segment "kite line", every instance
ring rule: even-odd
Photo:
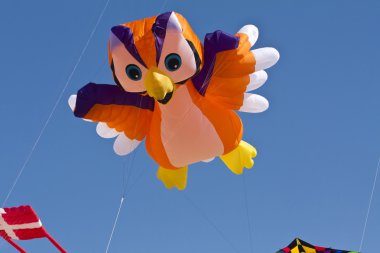
[[[372,189],[370,197],[369,203],[365,220],[362,235],[359,250],[359,252],[361,252],[364,240],[366,229],[371,207],[372,207],[372,202],[376,185],[377,179],[378,174],[380,165],[380,156],[379,158],[375,175]]]
[[[17,175],[4,201],[2,206],[6,206],[5,205],[11,195],[21,176],[33,155],[35,150],[39,143],[41,138],[50,122],[51,119],[55,113],[56,109],[59,104],[73,77],[90,43],[107,8],[109,4],[110,0],[107,1],[102,10],[88,38],[86,43],[79,56],[70,74],[67,79],[67,80],[56,101],[52,108],[48,117],[40,131],[40,132],[33,145],[27,157],[19,170]]]
[[[243,182],[244,198],[245,205],[247,218],[248,222],[249,237],[249,241],[251,253],[253,253],[254,252],[253,247],[253,237],[251,217],[250,218],[248,203],[248,196],[246,182],[246,175],[247,174],[243,173],[242,178]]]
[[[124,198],[125,200],[124,195],[121,199],[117,214],[115,219],[113,227],[111,233],[107,246],[106,251],[106,253],[108,252],[112,239],[114,233],[118,220],[122,207],[124,200]]]
[[[225,234],[202,210],[203,209],[200,209],[198,205],[196,205],[194,201],[184,192],[180,192],[182,195],[187,201],[204,219],[205,220],[215,229],[225,241],[226,242],[227,242],[233,251],[237,253],[239,252],[236,247],[228,238]]]
[[[128,189],[128,185],[129,183],[136,154],[137,150],[136,150],[129,156],[133,156],[132,157],[128,159],[125,163],[123,167],[124,173],[123,178],[122,189],[122,193],[119,206],[109,238],[105,252],[106,253],[108,253],[113,238],[114,232],[118,223],[119,218],[121,210],[122,209],[125,198],[126,193]],[[161,6],[157,15],[166,7],[168,0],[164,0]],[[137,120],[135,123],[135,133],[137,129]],[[141,109],[140,107],[138,118],[140,117],[140,113]],[[129,189],[130,190],[135,184],[133,184]],[[142,102],[142,99],[140,99],[140,106]],[[128,166],[129,167],[128,172],[126,171]],[[138,181],[139,177],[135,180]],[[131,148],[132,144],[131,142],[130,146]],[[151,55],[148,56],[151,57]]]

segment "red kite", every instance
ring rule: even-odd
[[[26,251],[16,244],[13,240],[29,240],[39,238],[46,238],[62,253],[67,253],[49,234],[45,229],[42,224],[39,218],[31,206],[24,206],[8,208],[0,208],[0,236],[4,238],[4,239],[21,253],[26,253]]]

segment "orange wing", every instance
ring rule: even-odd
[[[152,112],[148,110],[142,110],[141,108],[129,106],[121,105],[100,105],[98,104],[93,107],[85,117],[87,119],[97,122],[103,122],[107,123],[108,127],[114,129],[119,132],[123,132],[131,140],[135,139],[140,141],[143,140],[146,135],[149,128]]]
[[[214,102],[227,109],[237,110],[243,105],[244,93],[250,81],[249,75],[255,71],[255,58],[250,50],[251,44],[247,35],[243,33],[239,33],[235,36],[227,34],[221,31],[217,31],[206,35],[204,46],[204,66],[201,72],[193,80],[196,89],[209,100]]]
[[[109,128],[113,128],[118,132],[123,132],[129,139],[133,140],[135,139],[141,141],[146,135],[149,130],[150,123],[154,107],[154,100],[151,98],[142,94],[125,92],[117,86],[113,85],[104,85],[89,83],[81,89],[78,92],[76,99],[74,112],[75,116],[97,122],[105,122]]]
[[[269,102],[262,96],[256,94],[248,93],[263,85],[267,79],[268,75],[264,70],[271,67],[278,61],[280,56],[277,50],[270,47],[260,48],[253,50],[249,50],[255,43],[258,37],[258,29],[252,25],[246,25],[240,29],[235,36],[229,35],[221,31],[217,31],[206,35],[204,46],[204,65],[201,72],[192,79],[195,87],[199,93],[209,100],[227,109],[238,110],[243,112],[256,113],[265,111],[269,107]]]

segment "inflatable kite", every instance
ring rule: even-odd
[[[357,253],[359,252],[340,250],[334,249],[316,246],[310,244],[300,239],[296,238],[286,247],[276,252],[277,253]]]
[[[49,234],[42,225],[40,220],[35,212],[31,206],[19,206],[21,207],[4,208],[0,208],[0,236],[2,237],[16,249],[22,253],[27,253],[20,246],[16,244],[13,240],[29,240],[39,238],[46,238],[62,253],[67,253]]]
[[[70,97],[69,104],[76,116],[91,121],[98,122],[97,133],[104,138],[116,138],[114,145],[115,152],[120,155],[128,155],[145,139],[146,150],[159,165],[157,175],[167,188],[175,187],[182,189],[186,188],[188,165],[202,161],[209,161],[219,156],[229,169],[236,174],[241,174],[244,168],[252,168],[256,151],[254,147],[242,140],[243,124],[235,111],[258,113],[266,110],[270,104],[264,97],[249,93],[263,85],[267,78],[265,70],[275,64],[279,58],[279,54],[275,48],[262,48],[250,51],[258,37],[258,29],[252,25],[247,25],[240,29],[236,35],[230,35],[220,30],[207,34],[202,44],[184,17],[174,12],[168,12],[160,15],[112,27],[109,42],[109,62],[116,85],[90,83],[79,90],[77,94]]]

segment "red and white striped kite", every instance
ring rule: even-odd
[[[31,206],[24,206],[8,208],[0,208],[0,236],[2,237],[15,248],[22,253],[26,253],[26,251],[16,244],[13,240],[27,240],[39,238],[46,238],[62,253],[67,253],[49,234],[42,225],[40,220],[35,212]]]

